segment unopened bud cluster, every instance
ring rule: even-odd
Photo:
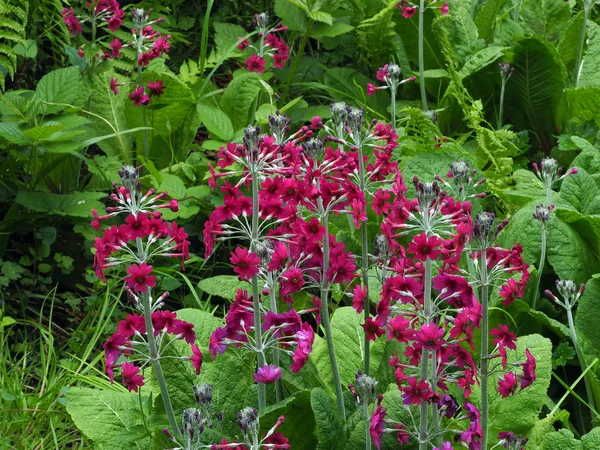
[[[553,205],[546,206],[542,204],[538,204],[540,205],[536,205],[536,208],[533,214],[534,219],[539,222],[541,226],[544,226],[548,221],[550,217],[550,214],[554,207]]]

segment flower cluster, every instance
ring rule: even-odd
[[[285,42],[277,33],[288,30],[280,23],[272,27],[269,26],[269,16],[265,11],[264,13],[256,14],[253,23],[258,32],[259,40],[258,48],[251,44],[248,39],[239,38],[238,49],[243,50],[250,47],[257,52],[246,59],[246,67],[251,72],[263,73],[266,69],[266,61],[265,56],[271,56],[274,68],[283,68],[286,62],[289,58],[289,47]]]
[[[396,8],[401,9],[403,17],[406,19],[409,19],[413,17],[415,13],[417,13],[419,6],[413,3],[408,0],[402,0],[396,4]],[[439,9],[442,15],[447,15],[449,12],[449,8],[446,0],[444,0],[442,6],[435,6],[427,5],[425,9],[432,7]],[[426,0],[427,2],[432,3],[439,3],[439,0]]]
[[[398,86],[416,80],[416,76],[411,76],[405,79],[401,79],[401,68],[396,64],[391,62],[378,69],[376,76],[377,80],[385,84],[385,86],[376,87],[371,83],[367,84],[367,96],[373,96],[376,90],[390,89],[393,96],[397,90]]]
[[[178,319],[176,313],[161,309],[168,292],[156,298],[152,296],[152,290],[156,285],[156,276],[152,274],[153,268],[149,263],[160,256],[181,258],[182,263],[189,258],[189,243],[187,233],[175,223],[163,220],[160,209],[166,208],[176,212],[179,206],[175,200],[166,201],[167,192],[157,194],[154,188],[143,194],[137,169],[126,165],[119,172],[122,184],[114,183],[115,192],[110,197],[117,205],[106,207],[106,215],[100,216],[94,209],[92,225],[98,231],[102,221],[111,219],[119,215],[127,215],[125,223],[105,228],[102,237],[96,238],[94,264],[97,276],[105,280],[105,268],[127,264],[126,288],[134,305],[144,315],[130,314],[118,324],[116,333],[104,344],[107,373],[112,383],[114,376],[114,368],[120,365],[123,382],[129,390],[137,391],[145,379],[139,372],[150,362],[157,359],[171,340],[164,339],[168,334],[191,345],[192,356],[182,358],[192,360],[192,365],[199,374],[203,358],[201,351],[195,344],[193,324]],[[122,356],[127,360],[119,363]]]
[[[73,7],[63,9],[61,13],[65,24],[69,30],[74,35],[81,34],[83,31],[81,24],[87,22],[94,22],[93,26],[105,23],[108,29],[113,32],[120,28],[123,22],[124,15],[124,11],[116,0],[99,0],[96,2],[86,4],[87,9],[78,16]]]
[[[550,158],[544,158],[539,165],[533,162],[533,166],[536,175],[542,182],[548,191],[550,191],[554,185],[568,176],[573,175],[578,173],[578,169],[576,167],[569,169],[565,174],[563,168],[559,167],[557,160]]]

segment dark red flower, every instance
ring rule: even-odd
[[[124,277],[129,288],[132,288],[136,292],[147,292],[148,287],[153,288],[155,285],[156,276],[150,274],[152,271],[152,267],[144,262],[139,265],[133,264],[127,269],[128,277]]]

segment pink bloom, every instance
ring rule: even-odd
[[[74,8],[64,8],[61,13],[62,14],[64,23],[66,24],[69,30],[73,35],[80,34],[82,31],[79,21],[75,14]]]
[[[356,285],[354,288],[354,295],[352,307],[356,310],[359,314],[363,312],[364,308],[364,301],[367,296],[367,290],[360,285]]]
[[[144,317],[139,315],[129,314],[125,320],[121,320],[117,326],[117,333],[126,338],[129,338],[136,334],[136,332],[142,334],[146,332]]]
[[[385,421],[386,409],[379,404],[371,417],[369,429],[371,438],[372,438],[375,445],[378,450],[381,448],[381,439],[383,435],[385,427]]]
[[[187,343],[191,345],[194,343],[196,336],[194,330],[194,324],[181,320],[175,320],[174,323],[174,328],[173,332],[178,339],[184,339]]]
[[[406,405],[414,404],[415,405],[419,405],[423,401],[428,402],[431,392],[429,384],[425,380],[418,381],[416,377],[409,377],[406,379],[408,386],[404,387],[402,396],[403,398],[403,403]]]
[[[407,343],[409,339],[414,339],[414,331],[410,329],[411,320],[400,316],[394,316],[389,320],[388,329],[388,339],[395,339],[399,342]]]
[[[282,373],[281,368],[277,368],[274,366],[264,365],[258,368],[257,373],[254,374],[254,382],[257,383],[272,384],[280,378]]]
[[[249,40],[247,39],[243,39],[242,37],[238,37],[239,44],[237,46],[238,49],[243,51],[244,50],[249,46]]]
[[[121,54],[122,45],[119,39],[115,38],[110,44],[111,52],[111,56],[114,58],[120,58]]]
[[[144,262],[139,265],[133,264],[127,269],[128,277],[124,277],[129,288],[132,288],[136,292],[147,292],[147,287],[153,288],[155,285],[156,276],[150,274],[152,271],[152,266]]]
[[[158,57],[164,53],[168,53],[170,49],[170,45],[168,41],[168,37],[163,36],[159,38],[154,42],[152,50],[154,54]]]
[[[144,213],[138,213],[137,216],[132,214],[127,217],[125,226],[124,227],[124,233],[130,236],[130,239],[143,238],[149,235],[150,229],[150,225],[149,218],[148,214]]]
[[[304,285],[304,277],[301,269],[294,268],[290,268],[281,275],[280,289],[280,293],[284,298],[288,297],[292,294],[301,290]]]
[[[314,339],[314,332],[309,323],[303,323],[301,329],[296,333],[297,339],[297,346],[293,355],[293,361],[294,361],[290,367],[292,373],[296,373],[307,363],[309,354],[312,350]]]
[[[402,6],[402,14],[404,18],[409,19],[417,12],[417,8],[408,6]]]
[[[354,198],[351,204],[351,213],[356,229],[360,228],[362,222],[367,220],[366,208],[366,204],[361,200]]]
[[[446,1],[444,1],[444,3],[442,7],[441,8],[441,14],[443,15],[447,15],[449,13],[449,9]]]
[[[377,320],[370,317],[366,319],[365,323],[361,325],[367,335],[367,340],[372,341],[376,341],[376,339],[384,334],[385,332]]]
[[[373,199],[372,206],[374,212],[378,215],[389,214],[392,208],[391,204],[389,202],[391,195],[390,191],[379,189],[375,194]]]
[[[425,348],[432,350],[440,350],[445,343],[445,339],[442,339],[445,333],[443,329],[438,327],[435,323],[428,324],[422,325],[420,330],[416,331],[415,336],[415,340],[421,344]]]
[[[503,299],[502,303],[506,306],[508,306],[516,299],[520,296],[520,288],[518,284],[514,279],[510,278],[501,288],[499,295]]]
[[[136,89],[129,94],[129,99],[133,101],[134,102],[134,106],[147,105],[148,105],[150,101],[150,97],[145,94],[144,89],[142,86],[138,86]]]
[[[110,89],[113,91],[114,95],[118,95],[118,87],[121,86],[118,82],[118,79],[116,78],[111,78],[110,83]]]
[[[535,371],[536,369],[536,361],[534,356],[530,353],[529,349],[526,349],[526,355],[527,361],[523,365],[523,371],[524,373],[520,380],[521,390],[531,385],[536,379]]]
[[[251,72],[257,72],[261,75],[265,70],[266,60],[253,53],[246,61],[247,70]]]
[[[498,327],[491,330],[490,334],[496,338],[492,341],[494,345],[498,345],[500,354],[502,359],[502,365],[505,369],[506,365],[507,357],[506,348],[514,350],[516,349],[516,338],[514,333],[508,331],[508,326],[500,324]]]
[[[175,312],[170,311],[166,310],[158,310],[160,311],[153,312],[151,316],[154,331],[154,335],[158,335],[161,331],[165,331],[169,333],[175,333],[176,329],[177,320],[177,316]]]
[[[424,232],[414,237],[413,241],[408,244],[408,252],[414,254],[416,259],[424,261],[428,258],[435,260],[441,254],[439,247],[444,241],[436,236],[427,236]]]
[[[517,375],[513,372],[509,372],[504,375],[503,379],[499,381],[497,390],[503,398],[510,396],[514,394],[517,388],[518,384],[518,380]]]
[[[433,450],[454,450],[454,449],[451,442],[450,441],[446,441],[443,443],[441,448],[437,447],[434,447]]]
[[[123,383],[127,388],[130,391],[138,392],[138,388],[144,385],[144,377],[138,374],[141,369],[133,364],[128,362],[124,362],[121,366],[122,372],[122,379]]]
[[[375,87],[372,83],[368,83],[367,86],[367,95],[369,96],[373,96],[375,92]]]
[[[151,97],[155,96],[159,97],[163,94],[164,86],[162,80],[156,80],[158,81],[153,81],[148,83],[149,94]]]
[[[237,247],[233,253],[229,261],[235,266],[234,270],[242,280],[247,280],[253,278],[259,271],[260,258],[254,253],[245,248]]]
[[[191,345],[192,351],[192,357],[191,355],[190,359],[192,362],[192,367],[196,369],[196,375],[200,375],[201,370],[201,366],[203,362],[203,355],[200,349],[195,345]]]
[[[268,437],[264,440],[264,444],[272,445],[269,447],[265,446],[266,448],[279,449],[291,449],[288,438],[287,438],[280,432],[275,432]],[[232,450],[242,450],[246,447],[239,446]],[[283,416],[281,416],[281,423],[283,420]]]

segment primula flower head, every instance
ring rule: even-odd
[[[123,383],[127,388],[130,391],[138,392],[139,387],[144,386],[144,377],[139,374],[140,368],[129,362],[125,362],[121,364],[122,375],[122,379]]]
[[[519,381],[516,373],[512,372],[507,372],[499,382],[497,390],[501,395],[504,398],[515,394]]]

